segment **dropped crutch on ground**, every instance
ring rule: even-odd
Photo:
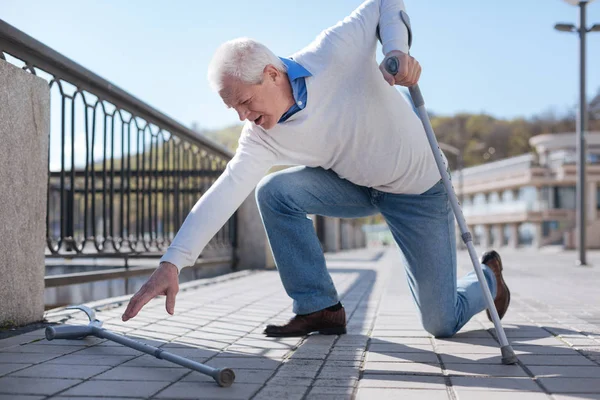
[[[113,333],[101,327],[102,322],[95,318],[95,311],[86,306],[81,305],[66,307],[69,309],[78,309],[84,311],[90,319],[89,325],[66,325],[54,327],[51,326],[46,328],[45,333],[47,340],[60,339],[80,339],[89,336],[94,336],[107,339],[154,356],[159,359],[163,359],[210,376],[222,387],[229,387],[235,381],[235,376],[234,371],[228,368],[223,368],[217,369],[185,358],[152,346],[136,341],[125,336]]]
[[[459,204],[447,170],[443,160],[441,151],[424,105],[424,100],[418,85],[415,85],[409,88],[410,95],[425,129],[439,171],[450,200],[454,214],[460,229],[462,240],[466,245],[478,279],[483,290],[484,296],[494,324],[497,335],[501,344],[502,364],[515,364],[518,360],[512,348],[508,342],[486,280],[483,274],[472,240],[472,236],[468,229],[465,219]],[[385,67],[390,74],[394,75],[398,72],[399,66],[399,60],[395,57],[391,57],[387,59]],[[408,30],[410,48],[412,40],[412,34],[409,17],[404,11],[400,11],[400,16]]]

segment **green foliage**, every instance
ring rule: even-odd
[[[218,130],[198,130],[199,133],[205,136],[209,139],[214,141],[226,147],[234,152],[237,149],[239,137],[242,130],[243,125],[239,124],[237,124]]]
[[[457,147],[463,152],[464,160],[464,166],[468,167],[519,155],[533,151],[528,141],[531,137],[539,134],[571,132],[576,131],[576,113],[571,110],[562,115],[558,115],[556,111],[550,110],[527,119],[522,117],[509,120],[496,118],[486,114],[459,114],[452,116],[432,116],[432,125],[439,141]],[[600,130],[600,88],[589,104],[589,114],[588,131]],[[456,157],[451,154],[447,155],[452,168],[457,168]]]

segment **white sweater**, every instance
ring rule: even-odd
[[[391,193],[419,194],[433,186],[440,178],[422,123],[404,97],[383,79],[376,60],[376,29],[379,24],[384,54],[394,49],[408,52],[407,31],[399,16],[400,10],[405,9],[402,0],[368,0],[341,22],[323,32],[308,46],[291,57],[313,75],[306,78],[308,98],[305,108],[267,131],[247,121],[240,136],[238,149],[223,173],[194,206],[161,261],[167,261],[181,268],[192,265],[206,245],[248,196],[271,167],[277,165],[302,165],[334,170],[339,176],[356,184]]]

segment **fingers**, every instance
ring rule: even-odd
[[[408,87],[416,85],[420,76],[421,72],[421,67],[419,63],[415,59],[411,57],[406,57],[406,69],[402,75],[403,76],[399,76],[400,73],[396,75],[396,80],[397,84]]]
[[[396,84],[409,87],[417,84],[421,74],[421,67],[417,60],[410,55],[399,52],[394,52],[387,55],[389,57],[394,56],[398,57],[399,65],[398,71],[394,77],[385,69],[385,59],[380,66],[380,70],[384,78],[391,86]]]
[[[394,76],[389,73],[385,68],[383,62],[379,67],[385,81],[391,86],[392,86],[395,84],[395,80]]]
[[[166,305],[166,310],[169,314],[173,315],[174,313],[175,302],[177,291],[178,290],[173,289],[169,289],[167,292]]]
[[[131,299],[125,311],[122,316],[122,321],[126,321],[136,316],[143,306],[147,304],[150,300],[154,298],[155,294],[150,291],[147,287],[142,287]]]

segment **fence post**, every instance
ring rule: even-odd
[[[46,81],[0,59],[0,136],[2,143],[0,147],[0,182],[3,182],[3,190],[0,190],[0,282],[0,327],[18,326],[42,320],[44,311],[44,296],[46,217],[49,131],[50,127],[50,91]]]

